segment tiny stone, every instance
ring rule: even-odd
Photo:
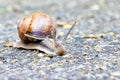
[[[43,53],[38,53],[38,55],[40,58],[44,56]]]
[[[114,72],[109,73],[113,76],[120,76],[120,72],[118,71]]]
[[[15,59],[10,62],[13,63],[14,63],[18,61],[19,60]]]
[[[40,61],[40,59],[38,58],[34,58],[33,62],[36,63]]]
[[[84,52],[83,54],[82,52],[82,56],[87,56],[88,54]]]
[[[2,45],[5,47],[10,47],[14,44],[11,42],[6,42]]]
[[[96,4],[94,5],[93,5],[89,8],[92,10],[99,10],[100,8],[100,6]]]

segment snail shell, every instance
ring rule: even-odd
[[[51,18],[51,17],[44,13],[34,13],[28,16],[26,16],[19,20],[17,25],[18,27],[17,26],[18,32],[18,34],[20,38],[23,42],[34,42],[40,40],[42,40],[47,37],[50,38],[52,38],[56,36],[56,28]]]

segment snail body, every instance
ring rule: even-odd
[[[39,42],[33,42],[35,43],[32,42],[28,43],[24,43],[24,42],[20,40],[20,41],[14,43],[13,46],[13,47],[18,48],[31,49],[32,49],[35,50],[33,49],[39,50],[47,54],[57,55],[60,56],[64,55],[66,50],[64,46],[62,45],[64,44],[59,43],[58,42],[56,46],[55,43],[53,39],[49,38],[45,38],[45,39]]]
[[[51,17],[44,13],[34,13],[28,16],[26,16],[19,20],[17,25],[18,27],[17,26],[18,32],[18,34],[20,38],[23,42],[34,42],[40,40],[42,40],[47,37],[50,38],[55,37],[56,35],[56,28],[51,18]],[[53,33],[54,34],[51,34],[51,30]]]

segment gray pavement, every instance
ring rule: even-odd
[[[60,0],[6,0],[0,0],[0,80],[119,80],[120,78],[120,24],[120,0]],[[65,46],[67,50],[67,54],[63,56],[59,56],[51,58],[46,56],[42,53],[35,50],[15,49],[17,48],[7,47],[3,47],[3,43],[7,41],[14,42],[18,40],[19,40],[19,38],[17,34],[16,24],[19,18],[29,14],[34,13],[35,12],[43,12],[49,14],[53,19],[55,23],[60,22],[58,21],[67,22],[71,22],[75,21],[75,18],[77,15],[78,19],[78,24],[74,28],[65,42]],[[58,40],[61,40],[63,36],[59,35],[62,33],[67,34],[65,33],[69,30],[65,28],[56,27],[58,31],[57,34],[59,38]],[[92,34],[92,38],[88,38],[91,36]]]

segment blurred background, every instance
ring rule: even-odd
[[[120,10],[120,0],[65,0],[61,1],[57,0],[22,0],[0,0],[0,27],[1,25],[3,29],[4,27],[2,26],[5,26],[9,28],[12,26],[12,28],[15,28],[18,20],[19,19],[24,16],[33,13],[38,12],[42,12],[46,13],[52,17],[56,24],[58,21],[65,22],[71,22],[75,21],[75,17],[77,16],[78,18],[78,22],[80,27],[77,27],[75,32],[74,34],[75,34],[90,33],[98,32],[103,27],[96,27],[95,24],[102,24],[108,23],[113,21],[118,20],[120,19],[120,14],[119,16]],[[105,31],[103,30],[102,32],[105,32],[113,30],[114,30],[115,32],[114,27],[110,27],[112,28],[106,28]],[[83,32],[78,31],[81,30],[83,30]],[[103,25],[99,25],[101,26]]]
[[[81,21],[85,19],[89,20],[89,21],[97,23],[102,22],[111,21],[115,19],[119,19],[120,18],[119,13],[120,9],[119,2],[120,4],[120,0],[62,0],[64,1],[55,0],[49,1],[51,0],[0,0],[0,19],[5,19],[3,20],[5,21],[1,20],[0,22],[1,24],[8,23],[15,23],[21,16],[30,14],[34,12],[43,12],[48,14],[56,20],[57,19],[62,19],[60,20],[64,21],[68,20],[66,21],[74,20],[74,17],[77,16],[80,18],[78,19],[82,19]]]

